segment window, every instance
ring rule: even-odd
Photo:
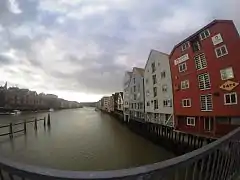
[[[154,61],[151,65],[152,69],[152,73],[154,73],[156,70],[155,63]]]
[[[206,73],[198,75],[199,87],[202,91],[203,90],[210,89],[211,85],[210,82],[210,78],[208,73]]]
[[[158,100],[154,100],[154,109],[158,109]]]
[[[137,98],[136,94],[134,94],[134,100],[138,99]]]
[[[199,40],[195,40],[192,42],[192,46],[193,52],[196,52],[200,50],[201,48],[201,46]]]
[[[201,110],[204,111],[212,111],[213,107],[212,100],[212,95],[210,94],[206,95],[202,95],[200,96]]]
[[[187,66],[185,61],[184,63],[179,64],[178,67],[179,68],[179,72],[183,72],[187,70]]]
[[[185,81],[181,81],[181,89],[185,89],[189,88],[189,80],[183,80]]]
[[[153,84],[155,84],[157,83],[156,75],[154,75],[152,76]]]
[[[237,104],[237,93],[235,92],[231,93],[224,94],[224,104],[226,105],[230,105]]]
[[[189,48],[190,45],[189,42],[184,43],[181,47],[182,51],[187,50],[185,49]]]
[[[213,118],[208,117],[204,117],[204,130],[208,131],[212,131],[213,129]]]
[[[148,79],[145,80],[146,84],[148,84]]]
[[[191,107],[191,99],[183,99],[182,102],[182,107]]]
[[[233,70],[232,67],[230,67],[220,70],[221,78],[222,80],[226,80],[234,78]]]
[[[146,91],[146,96],[149,96],[150,94],[149,90]]]
[[[157,87],[154,87],[153,90],[153,94],[155,98],[157,95]]]
[[[226,45],[222,45],[224,46],[221,46],[217,48],[215,48],[215,51],[217,58],[221,57],[228,54],[227,48]]]
[[[195,126],[195,117],[187,117],[187,125],[190,126]]]
[[[163,100],[163,107],[172,107],[172,100],[170,99],[166,100]]]
[[[147,105],[148,106],[150,106],[150,102],[148,100]]]
[[[161,78],[165,78],[166,76],[166,72],[164,71],[162,72],[161,73]]]
[[[198,70],[199,70],[203,69],[207,67],[206,57],[205,56],[203,52],[202,54],[200,54],[194,57],[196,68]]]
[[[135,78],[133,78],[133,82],[135,85]]]
[[[134,90],[132,91],[136,92],[136,86],[133,87]]]
[[[167,92],[167,85],[163,85],[162,87],[162,91],[165,92]]]
[[[210,36],[210,32],[209,29],[208,29],[204,30],[204,31],[200,33],[200,39],[203,40]]]

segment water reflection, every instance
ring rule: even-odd
[[[0,139],[0,145],[1,155],[18,161],[60,169],[75,170],[105,170],[127,168],[156,162],[173,157],[172,153],[168,152],[162,148],[155,145],[141,137],[133,133],[127,128],[119,123],[109,115],[94,111],[92,108],[82,108],[84,109],[72,110],[65,110],[51,113],[51,128],[44,127],[43,122],[39,122],[37,131],[34,131],[34,124],[27,124],[27,135],[20,134],[11,141],[6,137]],[[14,117],[0,117],[0,124],[19,121]],[[25,119],[34,116],[31,114],[25,115],[23,114],[18,118]],[[36,114],[38,118],[48,115],[45,113],[39,113],[41,114]]]

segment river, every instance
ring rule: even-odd
[[[11,141],[8,136],[4,137],[0,137],[0,151],[1,155],[15,161],[21,162],[29,164],[59,169],[84,171],[93,170],[110,170],[127,168],[154,163],[165,160],[174,156],[172,153],[154,144],[132,132],[125,126],[119,123],[117,120],[105,113],[97,112],[92,108],[84,108],[80,109],[56,111],[51,113],[51,129],[44,129],[43,122],[39,122],[37,132],[34,131],[33,125],[28,125],[27,131],[27,135],[20,133]],[[42,117],[47,116],[47,113],[36,113],[34,114],[23,114],[15,116],[0,116],[0,125],[6,124],[11,122],[15,122],[33,117],[41,118]]]

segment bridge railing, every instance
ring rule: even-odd
[[[119,179],[134,180],[132,179],[143,180],[153,179],[160,180],[208,180],[228,180],[235,179],[240,170],[240,128],[238,128],[221,138],[215,141],[189,153],[161,162],[149,165],[142,166],[134,168],[120,170],[106,171],[90,171],[86,172],[76,171],[68,171],[58,170],[34,166],[24,164],[11,161],[11,160],[0,157],[0,179],[4,180],[7,179],[15,180],[20,179],[45,180],[66,179],[70,180],[77,179]]]

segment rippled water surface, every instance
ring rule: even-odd
[[[106,170],[128,168],[161,161],[173,157],[173,154],[160,147],[155,145],[139,136],[133,133],[126,127],[107,114],[97,112],[92,108],[81,108],[83,109],[55,111],[51,113],[51,129],[44,129],[43,122],[39,122],[37,132],[35,132],[32,124],[28,125],[26,136],[21,133],[10,142],[9,137],[0,137],[0,147],[1,155],[9,158],[13,160],[27,163],[37,165],[60,169],[71,170]],[[4,124],[12,122],[16,122],[21,119],[25,119],[37,116],[38,118],[47,116],[46,112],[36,114],[22,114],[18,116],[0,116],[0,124]],[[9,129],[0,129],[0,133]],[[20,129],[23,127],[17,127]]]

